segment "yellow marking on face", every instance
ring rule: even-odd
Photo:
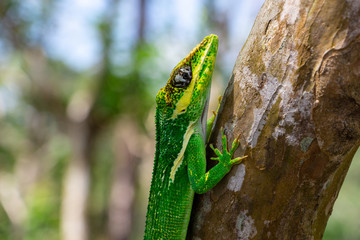
[[[190,103],[193,91],[195,84],[195,80],[193,79],[190,83],[190,84],[184,92],[183,96],[179,99],[178,103],[177,103],[172,116],[171,119],[177,118],[176,117],[180,114],[186,112],[186,110],[188,106]]]
[[[206,59],[211,46],[212,45],[208,45],[208,46],[205,50],[204,54],[202,55],[201,62],[198,66],[194,71],[194,75],[199,76],[199,73],[202,69],[203,64],[204,66],[205,59]],[[204,87],[203,86],[202,84],[201,84],[197,84],[196,89],[198,90]],[[207,67],[205,70],[205,72],[209,72],[210,71]]]
[[[174,164],[171,169],[170,176],[170,182],[174,182],[176,172],[180,166],[183,160],[184,154],[191,136],[194,132],[195,124],[195,122],[191,122],[193,123],[190,123],[184,135],[183,143],[182,148],[179,153],[177,157],[174,161]]]
[[[200,64],[197,65],[195,69],[192,69],[192,72],[193,78],[191,82],[187,88],[184,92],[183,96],[179,99],[178,103],[177,103],[172,116],[171,119],[177,118],[176,117],[180,114],[185,113],[187,108],[189,105],[195,88],[198,90],[202,88],[203,88],[202,84],[195,84],[198,83],[199,73],[200,72],[202,68],[208,53],[210,49],[211,45],[209,44],[205,50],[204,54],[202,56]],[[192,53],[190,53],[189,56],[192,56]],[[189,60],[191,59],[187,60],[185,61],[191,61]],[[206,69],[206,70],[210,71],[207,69]],[[198,49],[193,49],[196,50]]]
[[[205,52],[202,57],[201,59],[201,63],[200,66],[203,66],[205,60],[207,56],[210,49],[210,46],[212,45],[208,45],[208,46],[205,51]],[[199,68],[198,72],[200,70]]]

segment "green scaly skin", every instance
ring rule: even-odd
[[[233,154],[239,144],[238,139],[234,140],[230,151],[227,150],[227,140],[222,131],[223,153],[211,146],[217,156],[214,160],[219,160],[218,164],[206,173],[206,165],[205,140],[206,128],[211,130],[210,126],[214,119],[210,119],[207,126],[203,127],[202,115],[206,107],[211,85],[211,78],[214,67],[218,45],[218,39],[216,35],[209,35],[197,46],[174,69],[166,85],[158,93],[156,97],[157,106],[156,111],[156,149],[146,222],[145,234],[144,239],[150,239],[154,240],[163,239],[169,240],[186,238],[187,230],[193,202],[194,193],[204,193],[215,186],[230,170],[233,165],[239,164],[244,157],[232,159]],[[191,66],[192,80],[180,86],[176,83],[177,76],[182,76],[185,66]]]

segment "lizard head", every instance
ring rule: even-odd
[[[162,88],[161,88],[156,97],[158,108],[162,113],[162,117],[166,119],[186,119],[189,121],[197,121],[201,116],[207,104],[207,99],[209,95],[211,83],[211,79],[218,47],[218,37],[215,35],[209,35],[198,45],[174,68],[166,85]]]

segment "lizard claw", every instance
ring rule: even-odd
[[[247,158],[248,156],[247,155],[242,157],[238,157],[234,159],[233,159],[230,161],[231,165],[241,164],[239,163],[241,163],[243,159]]]

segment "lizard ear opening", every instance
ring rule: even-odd
[[[186,88],[190,83],[192,79],[192,70],[190,65],[183,65],[176,71],[172,80],[171,79],[171,83],[174,87],[179,88]]]

